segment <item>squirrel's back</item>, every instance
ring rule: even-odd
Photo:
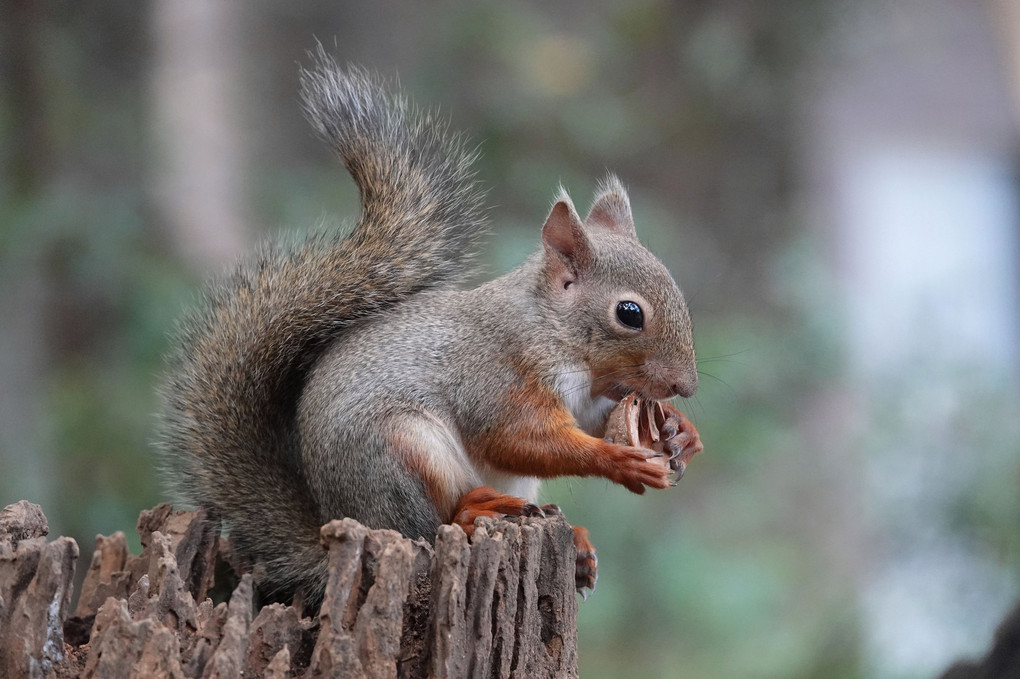
[[[160,446],[168,483],[187,501],[212,508],[228,523],[235,548],[259,566],[263,590],[303,588],[314,596],[322,586],[324,562],[317,531],[322,520],[310,496],[300,465],[294,413],[305,373],[330,341],[356,322],[393,306],[422,291],[445,286],[463,277],[484,224],[482,197],[473,177],[473,154],[460,136],[449,133],[445,122],[410,107],[404,98],[389,94],[378,79],[358,68],[341,68],[319,48],[312,68],[301,73],[304,109],[315,130],[337,151],[360,189],[362,216],[349,234],[319,236],[295,248],[267,247],[227,279],[207,289],[204,301],[180,325],[163,387]]]

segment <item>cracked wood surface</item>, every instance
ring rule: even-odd
[[[573,531],[562,517],[479,522],[471,541],[455,526],[442,526],[434,546],[385,530],[370,530],[350,519],[333,521],[322,528],[322,542],[330,563],[329,580],[322,606],[315,616],[304,615],[300,606],[273,603],[256,610],[252,575],[232,572],[233,557],[216,521],[204,511],[175,512],[165,503],[142,513],[137,524],[143,547],[141,555],[129,555],[123,532],[99,537],[76,608],[71,609],[77,546],[69,537],[46,542],[47,524],[40,507],[24,501],[0,510],[0,677],[166,677],[170,678],[255,677],[577,677],[577,653]]]

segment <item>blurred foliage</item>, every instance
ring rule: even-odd
[[[296,66],[317,35],[340,56],[398,76],[416,100],[441,109],[482,146],[479,175],[490,188],[494,230],[485,265],[488,276],[516,266],[536,245],[539,226],[559,182],[584,206],[598,177],[609,167],[629,184],[640,237],[675,271],[692,305],[702,374],[700,394],[685,405],[707,445],[676,490],[639,497],[600,481],[559,480],[545,485],[544,498],[561,504],[571,521],[589,526],[600,553],[601,581],[580,612],[583,677],[866,677],[858,593],[863,578],[828,527],[833,516],[856,525],[868,520],[857,496],[865,474],[853,450],[868,450],[873,440],[826,441],[805,428],[810,412],[845,379],[841,342],[843,318],[820,236],[805,225],[793,199],[794,107],[799,70],[823,38],[836,3],[799,0],[760,3],[708,0],[571,3],[405,3],[397,16],[368,3],[311,2],[295,4],[262,0],[246,6],[243,29],[245,116],[238,124],[247,148],[246,211],[262,233],[295,233],[356,215],[356,194],[347,176],[305,128],[297,104]],[[173,248],[151,196],[154,163],[148,85],[152,39],[147,4],[116,0],[86,7],[67,2],[4,3],[0,88],[0,282],[8,295],[38,284],[40,307],[16,318],[41,323],[32,358],[40,368],[27,391],[13,396],[38,403],[31,428],[45,454],[52,533],[74,535],[87,555],[95,533],[130,529],[139,511],[164,499],[149,450],[161,360],[174,319],[195,296],[199,281]],[[1018,479],[1016,444],[1015,395],[1007,384],[999,394],[977,386],[967,411],[988,416],[959,422],[960,438],[984,453],[944,508],[947,530],[968,536],[988,558],[1013,573],[1020,559]],[[25,488],[14,450],[0,450],[0,505],[19,499]],[[901,418],[893,404],[876,403],[854,417]]]

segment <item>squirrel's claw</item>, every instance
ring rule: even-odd
[[[675,472],[675,478],[671,485],[675,486],[678,481],[682,478],[687,465],[694,456],[704,448],[696,429],[684,414],[666,403],[660,405],[667,417],[660,429],[664,449],[669,452],[668,465],[671,471]]]
[[[543,508],[533,503],[528,503],[523,506],[521,513],[522,516],[533,517],[546,518],[546,513]]]
[[[508,516],[518,516],[544,518],[563,514],[556,504],[548,504],[541,506],[518,497],[501,493],[490,487],[484,486],[472,490],[461,497],[455,509],[452,523],[460,526],[470,536],[473,532],[475,520],[480,517],[498,519]]]
[[[594,590],[599,576],[597,568],[598,562],[596,551],[588,537],[588,531],[584,527],[574,526],[574,542],[576,550],[575,573],[575,587],[585,601]]]
[[[614,472],[605,476],[638,494],[643,494],[645,487],[664,488],[675,486],[683,474],[692,457],[703,449],[698,432],[684,414],[667,402],[648,400],[633,394],[620,402],[607,418],[605,441],[643,451],[643,463],[649,463],[647,467],[627,458],[626,452],[619,450],[614,456]],[[657,468],[659,473],[653,473],[651,468]]]
[[[561,509],[558,505],[549,503],[541,506],[541,508],[545,513],[546,516],[562,516],[563,514]]]
[[[453,523],[460,526],[469,537],[473,534],[475,520],[483,517],[498,519],[508,515],[546,518],[550,516],[562,516],[562,512],[556,504],[548,504],[540,507],[521,498],[501,493],[490,487],[478,487],[461,497],[455,510]],[[598,561],[595,549],[588,537],[588,531],[584,527],[574,526],[574,545],[576,550],[575,569],[575,585],[577,590],[585,599],[594,590],[597,580],[597,567]]]

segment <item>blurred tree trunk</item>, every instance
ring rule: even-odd
[[[11,123],[12,133],[5,142],[10,145],[8,166],[5,173],[5,180],[9,183],[7,189],[14,197],[26,196],[37,190],[51,154],[43,114],[44,85],[36,53],[36,44],[42,11],[39,3],[32,0],[11,0],[0,5],[0,29],[2,33],[2,44],[7,45],[2,62],[2,82]]]
[[[153,129],[157,152],[154,162],[155,199],[165,227],[181,255],[199,272],[220,268],[246,246],[250,239],[243,208],[243,173],[244,159],[242,114],[239,94],[242,86],[241,53],[238,37],[242,6],[234,2],[206,2],[202,0],[154,0],[152,19],[154,54],[152,71]]]
[[[0,317],[7,330],[0,334],[0,456],[18,471],[17,479],[8,474],[0,486],[0,498],[15,494],[43,503],[51,502],[51,481],[52,455],[39,426],[48,361],[45,341],[47,294],[42,261],[31,253],[26,258],[23,253],[11,253],[0,264]],[[4,185],[0,198],[9,203],[11,213],[23,208],[43,184],[52,155],[45,114],[45,85],[38,55],[38,39],[43,10],[41,3],[30,0],[14,0],[0,4],[0,43],[6,47],[0,51],[0,86],[9,128],[4,144],[8,147],[7,160],[1,174]]]
[[[1009,91],[1013,106],[1012,113],[1014,125],[1020,130],[1020,5],[1014,0],[994,0],[991,5],[991,13],[992,23],[998,31],[998,47],[1005,65],[1005,74],[1004,81]]]

